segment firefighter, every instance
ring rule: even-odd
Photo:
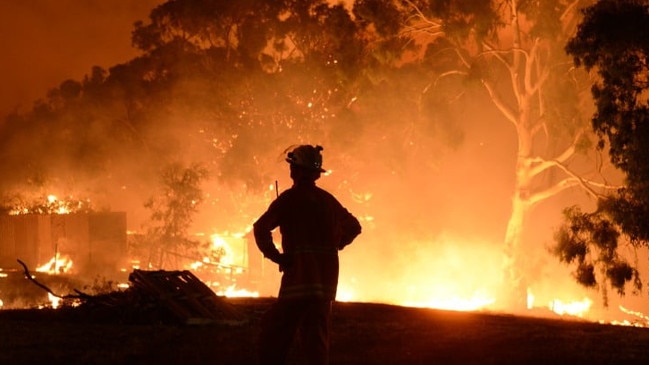
[[[282,276],[278,299],[263,317],[259,342],[259,355],[261,364],[284,364],[294,340],[298,336],[305,356],[309,364],[329,364],[329,338],[332,303],[336,295],[339,271],[338,251],[351,243],[361,231],[360,223],[333,195],[316,186],[316,180],[326,171],[322,167],[322,146],[301,145],[288,152],[286,159],[290,166],[290,176],[293,181],[292,187],[281,194],[270,205],[267,210],[254,224],[254,236],[258,247],[265,257],[278,264]],[[281,253],[275,246],[271,233],[277,226],[281,231]]]

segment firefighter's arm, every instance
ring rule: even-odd
[[[357,218],[355,217],[345,209],[344,211],[343,218],[341,221],[341,240],[339,244],[339,250],[342,250],[346,246],[352,243],[352,241],[362,232],[362,228]]]
[[[287,254],[281,253],[279,251],[276,247],[272,239],[271,231],[262,227],[261,225],[255,224],[254,227],[254,234],[257,246],[264,255],[266,257],[278,265],[281,273],[292,265],[292,260]]]
[[[280,264],[281,258],[281,254],[274,244],[271,231],[275,228],[269,223],[269,219],[265,213],[258,221],[254,223],[253,228],[254,235],[256,244],[265,257],[276,263]]]
[[[281,253],[276,247],[273,241],[272,235],[272,231],[279,226],[279,218],[280,204],[277,199],[271,205],[267,211],[253,224],[253,231],[256,243],[258,247],[265,257],[279,265],[279,270],[283,271],[292,265],[291,257],[285,253]]]

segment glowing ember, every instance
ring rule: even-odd
[[[69,273],[71,271],[73,264],[71,259],[66,255],[57,254],[45,264],[36,268],[35,271],[47,273],[56,275],[57,274]]]

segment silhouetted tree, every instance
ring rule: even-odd
[[[600,199],[595,211],[587,213],[577,206],[566,210],[566,220],[558,232],[555,253],[561,260],[576,267],[575,276],[578,282],[586,286],[599,286],[606,293],[606,288],[610,286],[624,295],[626,283],[632,282],[634,290],[640,290],[642,285],[636,265],[634,251],[649,246],[649,154],[649,106],[647,100],[649,65],[649,30],[646,25],[649,20],[649,3],[639,0],[603,0],[584,10],[584,18],[577,33],[567,44],[566,50],[574,59],[576,65],[596,72],[599,77],[591,89],[597,109],[592,120],[592,126],[599,139],[598,147],[602,150],[608,149],[611,162],[625,174],[624,187]]]
[[[163,168],[160,173],[160,180],[161,188],[158,194],[153,196],[145,203],[145,207],[151,211],[151,215],[147,234],[142,244],[148,248],[149,256],[147,264],[157,268],[175,268],[179,266],[174,264],[179,256],[188,257],[187,251],[196,248],[199,243],[191,239],[188,231],[191,226],[192,220],[204,198],[201,187],[202,181],[208,177],[207,169],[197,165],[185,167],[176,162]]]

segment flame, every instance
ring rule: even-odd
[[[8,277],[7,276],[7,274],[3,273],[1,267],[0,270],[0,278]],[[4,304],[1,298],[0,300],[0,309],[2,308]]]
[[[30,202],[22,202],[12,207],[8,214],[11,215],[39,214],[69,214],[87,209],[88,209],[90,202],[89,200],[80,200],[76,199],[72,196],[70,196],[65,200],[60,200],[55,194],[50,194],[44,197],[42,196]]]
[[[47,196],[48,203],[51,205],[57,205],[56,210],[56,214],[68,214],[71,212],[69,208],[64,205],[66,204],[60,203],[57,204],[58,198],[54,195],[51,194]]]
[[[619,308],[622,312],[635,316],[643,320],[648,323],[649,323],[649,316],[643,314],[643,313],[636,311],[630,310],[620,305]]]
[[[431,308],[460,311],[475,311],[484,309],[495,303],[496,299],[492,296],[484,292],[476,291],[470,298],[464,298],[455,296],[430,298],[430,300],[421,302],[405,302],[403,305],[414,307]]]
[[[65,273],[70,273],[73,265],[72,261],[68,255],[64,255],[57,254],[45,264],[36,268],[35,271],[40,272],[48,273],[53,275]]]
[[[549,303],[548,308],[554,312],[560,315],[569,315],[576,316],[582,318],[587,314],[593,303],[592,299],[585,298],[580,301],[564,302],[558,299],[555,299]]]
[[[232,249],[224,237],[218,234],[211,235],[212,249],[223,254],[220,258],[220,264],[228,266],[233,265],[235,260],[234,253]]]
[[[619,308],[623,313],[631,315],[637,319],[632,320],[612,321],[611,324],[638,327],[649,327],[649,317],[643,313],[625,308],[624,306],[620,305]]]
[[[234,284],[223,290],[217,291],[216,294],[220,296],[231,297],[259,297],[259,293],[257,292],[246,290],[248,289],[237,288],[235,284]]]
[[[51,307],[54,309],[58,308],[60,306],[61,298],[55,296],[50,293],[48,293],[48,299],[50,302]]]

